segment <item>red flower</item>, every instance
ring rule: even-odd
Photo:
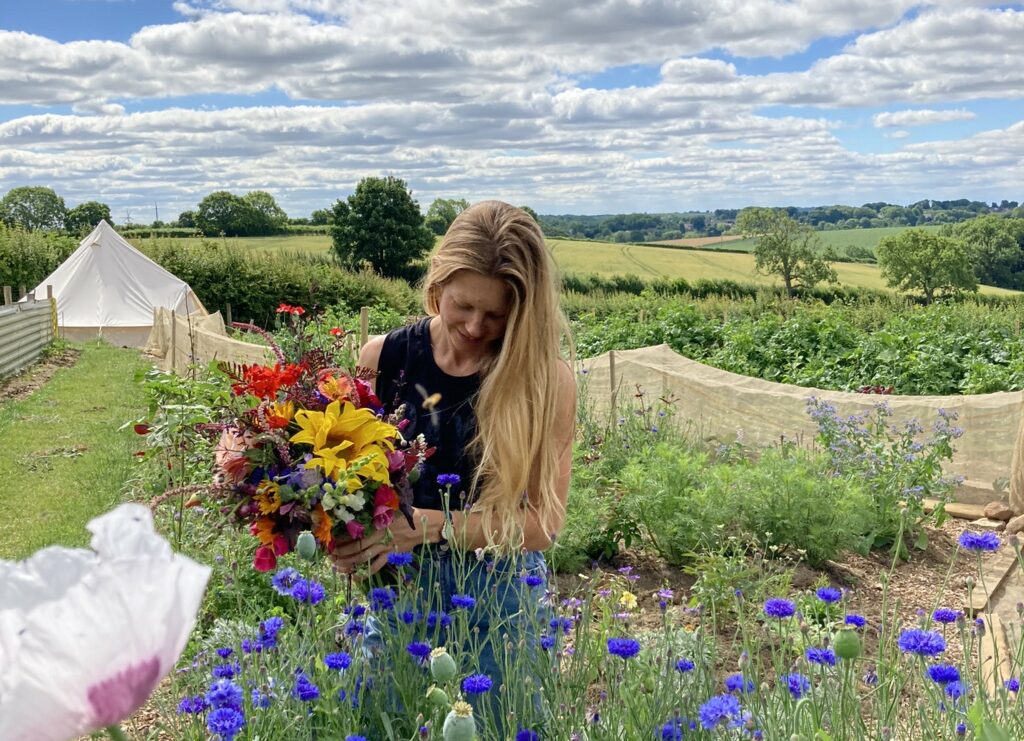
[[[134,425],[134,430],[137,434],[141,435],[145,435],[149,433],[150,429],[150,425],[143,423]]]
[[[391,487],[386,485],[382,485],[376,490],[374,499],[375,515],[377,507],[384,507],[391,510],[397,510],[399,505],[399,500],[397,492]]]
[[[235,395],[251,394],[260,398],[269,399],[275,398],[280,388],[292,386],[299,378],[303,370],[302,365],[288,364],[283,368],[277,363],[273,368],[261,365],[243,366],[243,381],[232,385],[232,390]]]
[[[255,570],[262,572],[272,571],[276,568],[277,560],[276,555],[273,548],[262,544],[256,551],[253,560],[253,566]]]
[[[355,386],[358,398],[358,405],[362,408],[367,408],[376,409],[382,406],[380,400],[374,392],[372,386],[366,380],[355,378]]]
[[[344,337],[347,332],[343,329],[338,327],[334,327],[329,330],[329,332],[332,336],[339,337]]]

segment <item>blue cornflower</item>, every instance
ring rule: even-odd
[[[488,692],[491,688],[493,683],[490,677],[484,674],[474,674],[464,678],[461,685],[462,691],[466,694],[482,694]]]
[[[243,697],[242,689],[238,685],[231,681],[226,679],[215,681],[208,689],[205,696],[206,701],[212,708],[218,708],[227,707],[240,709],[242,707]]]
[[[956,666],[949,665],[933,665],[926,668],[926,673],[929,679],[938,684],[944,685],[952,682],[956,682],[960,680],[960,673]]]
[[[1004,687],[1009,691],[1015,693],[1019,691],[1020,687],[1020,683],[1018,679],[1014,677],[1012,677],[1004,681]]]
[[[320,697],[320,693],[319,689],[309,678],[305,673],[300,670],[296,674],[295,683],[292,692],[292,696],[302,701],[307,702],[315,700]]]
[[[476,602],[475,598],[469,595],[456,594],[452,596],[451,601],[452,607],[456,609],[471,609],[475,606]]]
[[[221,664],[214,666],[211,673],[214,678],[230,679],[242,672],[240,666],[237,662],[233,664],[229,663]]]
[[[407,625],[411,625],[417,621],[418,617],[416,613],[410,610],[405,610],[398,613],[398,617],[403,623]]]
[[[378,587],[370,590],[369,596],[370,608],[375,611],[388,610],[393,609],[395,600],[397,595],[393,589],[389,587]]]
[[[351,655],[345,652],[339,652],[326,655],[323,660],[325,665],[330,669],[338,671],[342,671],[346,669],[351,665],[352,661]]]
[[[345,741],[368,741],[367,737],[360,735],[349,735],[345,737]]]
[[[966,735],[966,725],[962,722],[957,724],[955,731],[957,735],[962,737]]]
[[[691,671],[695,668],[694,662],[690,660],[685,658],[681,658],[676,662],[675,667],[676,671],[683,673],[687,673]]]
[[[965,531],[959,536],[958,541],[959,545],[965,550],[978,551],[997,551],[1001,544],[999,536],[995,533],[990,531],[986,531],[981,533],[974,533],[969,531]]]
[[[429,643],[421,642],[413,642],[407,645],[407,652],[421,663],[425,662],[430,655],[432,649]]]
[[[719,695],[711,698],[702,705],[699,710],[699,717],[702,727],[709,730],[717,727],[720,723],[728,721],[735,725],[740,722],[741,707],[738,699],[732,695]]]
[[[409,565],[413,562],[413,554],[406,552],[390,552],[387,557],[388,564],[397,567],[403,567]]]
[[[799,699],[809,691],[811,687],[811,683],[808,677],[798,673],[791,673],[783,678],[791,695],[795,699]]]
[[[822,587],[817,590],[816,593],[817,598],[822,601],[829,604],[837,602],[841,599],[842,593],[838,589],[831,587]]]
[[[844,619],[844,624],[859,628],[863,628],[866,624],[866,618],[857,614],[847,614]]]
[[[533,588],[542,585],[544,582],[544,577],[536,574],[525,574],[520,577],[520,581],[529,587]]]
[[[836,657],[834,651],[828,648],[821,648],[811,647],[806,650],[805,655],[808,661],[815,664],[824,665],[835,666],[836,662]]]
[[[609,638],[607,641],[607,649],[609,654],[617,656],[624,659],[628,659],[636,656],[640,650],[640,644],[637,640],[629,638]]]
[[[350,637],[358,636],[363,634],[365,630],[365,626],[363,622],[356,620],[349,620],[345,625],[345,634]]]
[[[275,616],[262,621],[259,625],[259,644],[261,649],[269,649],[277,646],[277,636],[284,625],[284,621],[281,617]]]
[[[957,699],[967,694],[969,686],[960,681],[954,681],[945,685],[945,691],[946,695],[953,699]]]
[[[289,595],[298,602],[312,605],[316,605],[326,597],[326,593],[324,587],[316,581],[303,579],[299,578],[295,582]]]
[[[283,596],[291,596],[292,587],[300,577],[300,573],[294,567],[288,567],[277,571],[271,579],[272,586],[277,593]]]
[[[223,647],[216,649],[216,653],[223,659],[226,659],[234,653],[234,649],[230,647]]]
[[[516,732],[515,741],[540,741],[540,735],[535,731],[528,729],[521,729]]]
[[[939,608],[934,611],[931,618],[936,622],[946,624],[955,623],[962,614],[961,611],[945,608]]]
[[[551,619],[549,626],[552,631],[556,632],[560,630],[564,635],[568,635],[574,627],[574,622],[573,618],[564,616],[558,616]]]
[[[451,487],[458,486],[461,481],[461,477],[457,474],[451,473],[445,473],[437,475],[437,484],[442,487],[453,486]]]
[[[764,605],[764,613],[769,617],[780,619],[790,617],[795,614],[795,605],[792,601],[780,598],[769,598]]]
[[[203,694],[191,697],[183,697],[179,704],[177,710],[178,714],[197,714],[206,710],[210,706]]]
[[[549,635],[542,635],[540,639],[540,645],[543,650],[547,651],[551,649],[555,643],[555,638]]]
[[[237,709],[233,707],[220,707],[211,711],[207,718],[207,727],[210,733],[216,736],[222,741],[232,741],[245,725],[244,715]]]
[[[262,649],[261,643],[248,638],[244,638],[241,643],[241,649],[244,654],[249,654],[254,652],[259,653]]]
[[[343,610],[344,614],[349,615],[355,619],[362,617],[366,612],[366,607],[360,604],[348,607]]]
[[[752,679],[746,678],[740,673],[735,673],[726,677],[724,681],[724,685],[727,691],[732,692],[752,693],[755,689],[755,685]]]
[[[909,629],[902,631],[897,641],[898,647],[905,653],[911,653],[922,656],[932,656],[942,653],[946,647],[943,637],[936,632],[917,629]]]
[[[696,724],[685,717],[680,717],[676,716],[668,721],[658,729],[656,736],[664,741],[683,741],[685,730],[696,730]]]
[[[427,617],[426,623],[428,628],[432,630],[438,625],[443,628],[447,628],[451,625],[452,619],[450,615],[443,611],[431,611]]]
[[[261,691],[254,687],[251,691],[251,703],[254,708],[265,708],[269,707],[271,700],[270,696],[261,692]]]

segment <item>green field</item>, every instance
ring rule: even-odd
[[[666,278],[684,278],[688,281],[724,279],[761,285],[779,285],[779,279],[755,273],[753,255],[710,249],[680,249],[655,245],[637,245],[602,242],[548,239],[556,261],[563,274],[611,276],[633,274],[645,279]],[[331,240],[328,235],[301,235],[268,237],[226,238],[215,240],[256,252],[299,253],[329,255]],[[886,289],[876,265],[856,263],[834,263],[840,282],[847,285],[875,289]],[[847,244],[856,244],[873,247],[881,237],[899,232],[900,228],[870,229],[820,232],[823,238],[838,249]],[[753,249],[749,239],[725,243],[729,249]],[[1017,292],[983,286],[982,293],[1010,295]],[[205,240],[193,238],[176,240],[188,244],[198,244]]]
[[[882,238],[903,232],[909,227],[886,227],[882,228],[850,229],[816,232],[825,246],[831,247],[841,254],[845,247],[853,247],[875,249]],[[750,238],[740,240],[724,241],[719,244],[709,244],[703,248],[709,250],[721,249],[726,250],[753,251],[755,239]],[[938,230],[942,226],[934,225],[920,227],[930,231]],[[654,246],[660,243],[652,242]]]

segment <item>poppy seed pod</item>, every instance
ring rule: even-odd
[[[443,741],[473,741],[476,737],[476,727],[474,719],[472,705],[458,700],[453,706],[446,718],[443,725]]]
[[[315,558],[317,548],[315,539],[313,535],[310,531],[303,531],[298,536],[296,543],[296,552],[305,560],[310,561]]]
[[[430,655],[430,671],[435,681],[444,683],[452,680],[457,672],[457,667],[453,657],[442,647],[433,649]]]

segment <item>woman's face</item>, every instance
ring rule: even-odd
[[[503,280],[460,269],[442,287],[438,305],[443,328],[455,348],[463,352],[477,353],[489,350],[495,342],[502,338],[506,329],[511,302],[510,290]]]

